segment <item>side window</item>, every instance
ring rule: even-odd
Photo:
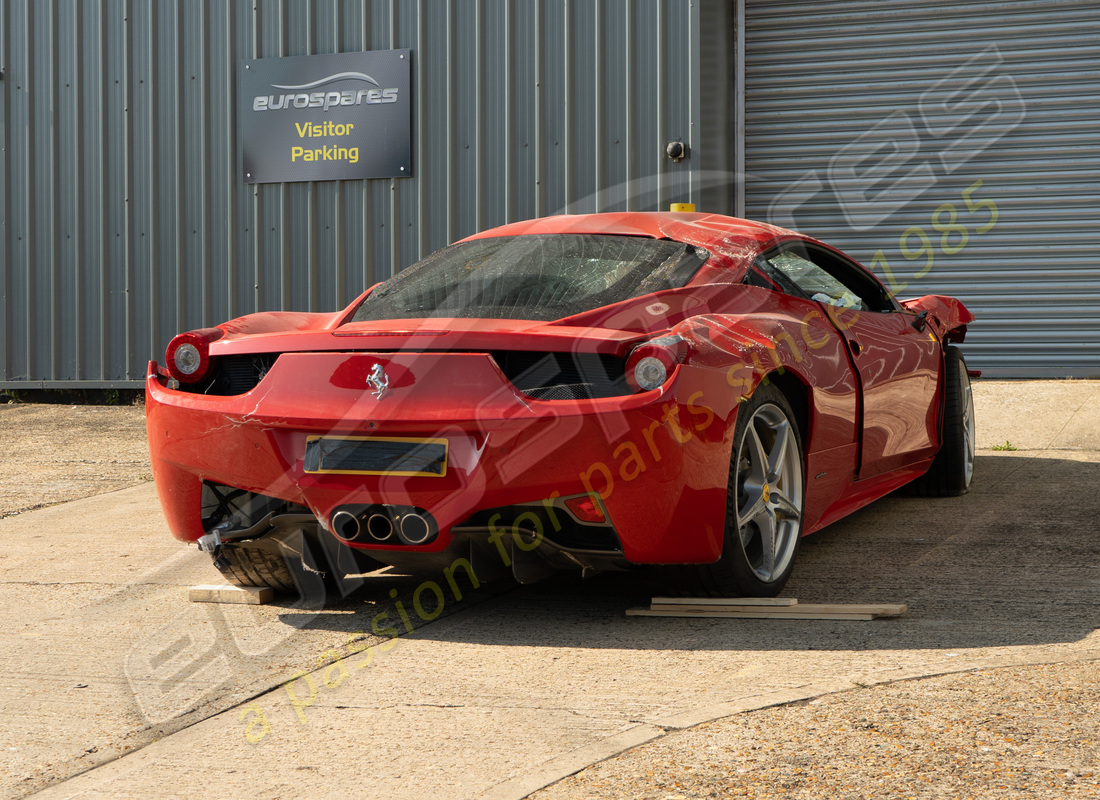
[[[767,259],[771,267],[788,279],[808,298],[840,307],[867,310],[859,297],[838,280],[809,259],[790,251],[785,251],[772,256]]]
[[[791,285],[787,292],[839,307],[875,312],[895,312],[900,308],[882,285],[872,276],[857,266],[824,249],[803,245],[790,245],[757,261],[761,268],[779,283]]]

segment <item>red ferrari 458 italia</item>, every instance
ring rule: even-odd
[[[898,302],[867,269],[821,241],[766,224],[700,213],[616,213],[542,218],[489,230],[444,248],[367,291],[337,313],[261,312],[173,338],[163,367],[151,362],[146,381],[148,433],[157,488],[170,529],[179,540],[198,543],[231,582],[289,589],[320,572],[361,573],[384,564],[407,570],[462,569],[475,584],[505,572],[527,583],[563,568],[588,572],[657,564],[672,590],[687,594],[774,596],[790,576],[802,538],[907,483],[926,495],[957,495],[969,490],[974,460],[974,413],[968,372],[958,347],[974,315],[953,297],[929,296]]]

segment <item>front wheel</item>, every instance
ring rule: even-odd
[[[801,438],[795,417],[785,397],[772,385],[762,385],[738,411],[728,484],[726,520],[722,555],[717,563],[689,568],[672,568],[676,590],[718,596],[774,597],[782,590],[792,571],[801,540],[804,500],[804,470]],[[688,569],[694,571],[695,587],[687,588]]]
[[[974,470],[976,433],[973,394],[968,372],[960,348],[948,345],[944,354],[945,378],[941,447],[927,473],[912,484],[916,493],[923,496],[958,496],[969,492]]]

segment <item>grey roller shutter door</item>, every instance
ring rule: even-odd
[[[979,316],[964,345],[969,363],[991,375],[1018,377],[1100,377],[1100,2],[939,3],[929,2],[747,2],[745,30],[745,216],[787,225],[832,243],[874,269],[902,297],[949,293],[962,299]]]

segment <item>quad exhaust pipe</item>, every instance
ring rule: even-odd
[[[399,537],[406,545],[418,545],[423,544],[433,538],[433,527],[424,516],[417,513],[404,514],[400,519],[399,530]]]
[[[394,524],[388,514],[380,513],[374,513],[367,518],[366,524],[369,535],[376,541],[384,541],[390,538],[394,532]]]
[[[372,505],[368,506],[345,506],[338,509],[331,517],[331,528],[336,535],[347,541],[356,541],[365,534],[369,539],[379,543],[388,541],[396,536],[399,543],[410,546],[423,545],[433,540],[438,535],[438,527],[433,517],[422,509],[405,506]]]
[[[360,520],[353,514],[345,510],[340,510],[335,513],[332,518],[332,531],[342,538],[349,541],[353,541],[357,539],[361,532]]]

